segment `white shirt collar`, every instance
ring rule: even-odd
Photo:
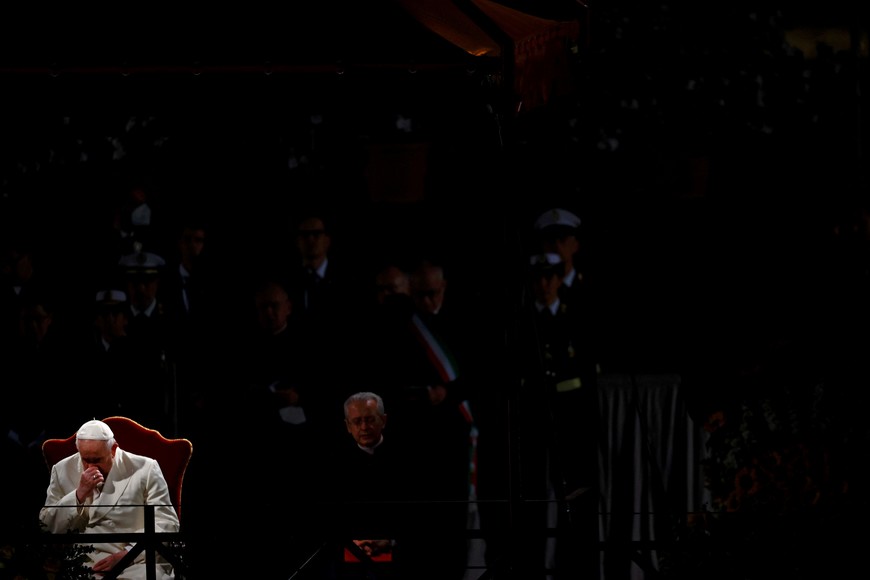
[[[320,279],[323,279],[325,276],[328,264],[328,258],[325,258],[321,264],[316,270],[312,270],[310,267],[306,266],[306,271],[311,272],[315,272]]]
[[[323,279],[325,276],[327,268],[328,262],[328,258],[324,259],[320,266],[320,267],[317,268],[316,272],[319,278]]]
[[[133,317],[143,312],[146,316],[150,318],[156,308],[157,300],[155,299],[150,305],[143,310],[138,309],[132,305],[130,306]]]
[[[550,310],[551,314],[556,315],[559,310],[560,304],[560,299],[557,298],[553,303],[548,306],[537,301],[535,303],[535,307],[537,312],[542,312],[546,308]]]
[[[384,438],[382,434],[379,440],[374,446],[370,447],[364,446],[357,443],[357,446],[363,451],[371,455],[373,455],[376,448],[380,446],[384,442]]]

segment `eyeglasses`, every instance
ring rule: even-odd
[[[373,415],[362,417],[356,417],[352,419],[349,419],[346,421],[356,427],[360,427],[364,424],[367,426],[371,426],[375,425],[379,418]]]
[[[559,277],[559,272],[555,269],[550,268],[546,269],[538,270],[532,272],[532,279],[535,280],[541,279],[541,278],[549,280],[555,277]]]

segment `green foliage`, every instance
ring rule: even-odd
[[[88,554],[94,551],[93,547],[85,544],[44,542],[33,541],[20,544],[7,544],[0,547],[0,580],[94,580],[88,563],[89,559]]]
[[[706,424],[708,453],[703,464],[706,485],[712,501],[708,511],[691,514],[672,530],[675,541],[658,553],[662,578],[676,579],[744,579],[845,577],[859,555],[851,528],[866,515],[851,465],[866,453],[848,444],[862,428],[842,419],[837,411],[842,405],[831,401],[837,394],[837,385],[818,383],[800,387],[794,384],[749,393],[735,404],[710,413]]]

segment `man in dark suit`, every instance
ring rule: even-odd
[[[205,281],[201,270],[206,241],[206,230],[204,225],[194,220],[187,220],[178,227],[176,241],[176,254],[167,266],[161,280],[159,290],[161,301],[165,306],[175,332],[188,336],[208,320],[204,302],[206,298],[204,291]]]
[[[433,551],[434,540],[425,529],[416,530],[420,534],[405,541],[405,561],[429,562],[415,570],[416,578],[427,578],[426,574],[445,580],[462,578],[467,562],[467,530],[469,489],[470,417],[462,412],[469,409],[466,385],[472,380],[473,361],[467,357],[466,341],[475,337],[472,319],[458,311],[459,303],[447,300],[447,279],[444,266],[434,261],[422,260],[412,270],[410,277],[410,297],[399,293],[383,306],[376,352],[372,352],[370,374],[382,380],[385,399],[392,409],[391,431],[404,448],[413,449],[409,453],[416,477],[409,484],[409,492],[425,511],[419,521],[429,520],[430,527],[447,531],[438,541],[437,551]]]
[[[331,217],[326,214],[312,211],[301,215],[295,225],[294,240],[298,262],[290,268],[291,296],[297,313],[306,323],[310,320],[312,325],[318,325],[322,322],[341,323],[344,315],[353,310],[348,303],[357,299],[362,304],[362,294],[351,289],[357,287],[346,264],[333,256],[334,235]]]
[[[211,277],[208,267],[207,238],[206,225],[197,218],[187,217],[178,223],[175,230],[175,252],[169,259],[159,281],[158,302],[164,307],[167,357],[172,367],[177,389],[179,432],[189,436],[201,428],[206,397],[215,383],[215,353],[226,335],[229,323],[226,316],[218,305],[227,295],[226,285]]]
[[[357,378],[353,373],[354,364],[349,363],[348,356],[355,356],[354,349],[347,346],[365,338],[354,335],[358,328],[353,324],[364,307],[364,294],[349,264],[334,255],[334,235],[331,216],[323,213],[310,212],[302,214],[295,227],[295,261],[290,264],[287,288],[294,308],[294,318],[310,347],[311,365],[317,367],[318,381],[326,388],[335,388]]]

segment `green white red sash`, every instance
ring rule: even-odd
[[[428,358],[435,368],[441,379],[446,384],[455,380],[458,376],[458,370],[457,365],[450,352],[435,336],[429,329],[421,318],[415,313],[412,317],[412,328],[425,351]]]
[[[455,380],[458,376],[458,367],[448,348],[442,344],[429,329],[421,318],[415,313],[412,317],[412,328],[418,340],[423,347],[428,358],[435,368],[445,385]],[[463,400],[459,405],[459,410],[469,427],[469,470],[468,474],[469,492],[469,499],[475,500],[477,496],[477,481],[478,461],[477,452],[478,430],[475,424],[469,401]]]
[[[477,487],[478,461],[477,450],[479,433],[472,414],[470,404],[468,400],[463,400],[459,405],[459,409],[469,426],[469,472],[468,476],[469,490],[469,499],[473,501],[477,499]]]

